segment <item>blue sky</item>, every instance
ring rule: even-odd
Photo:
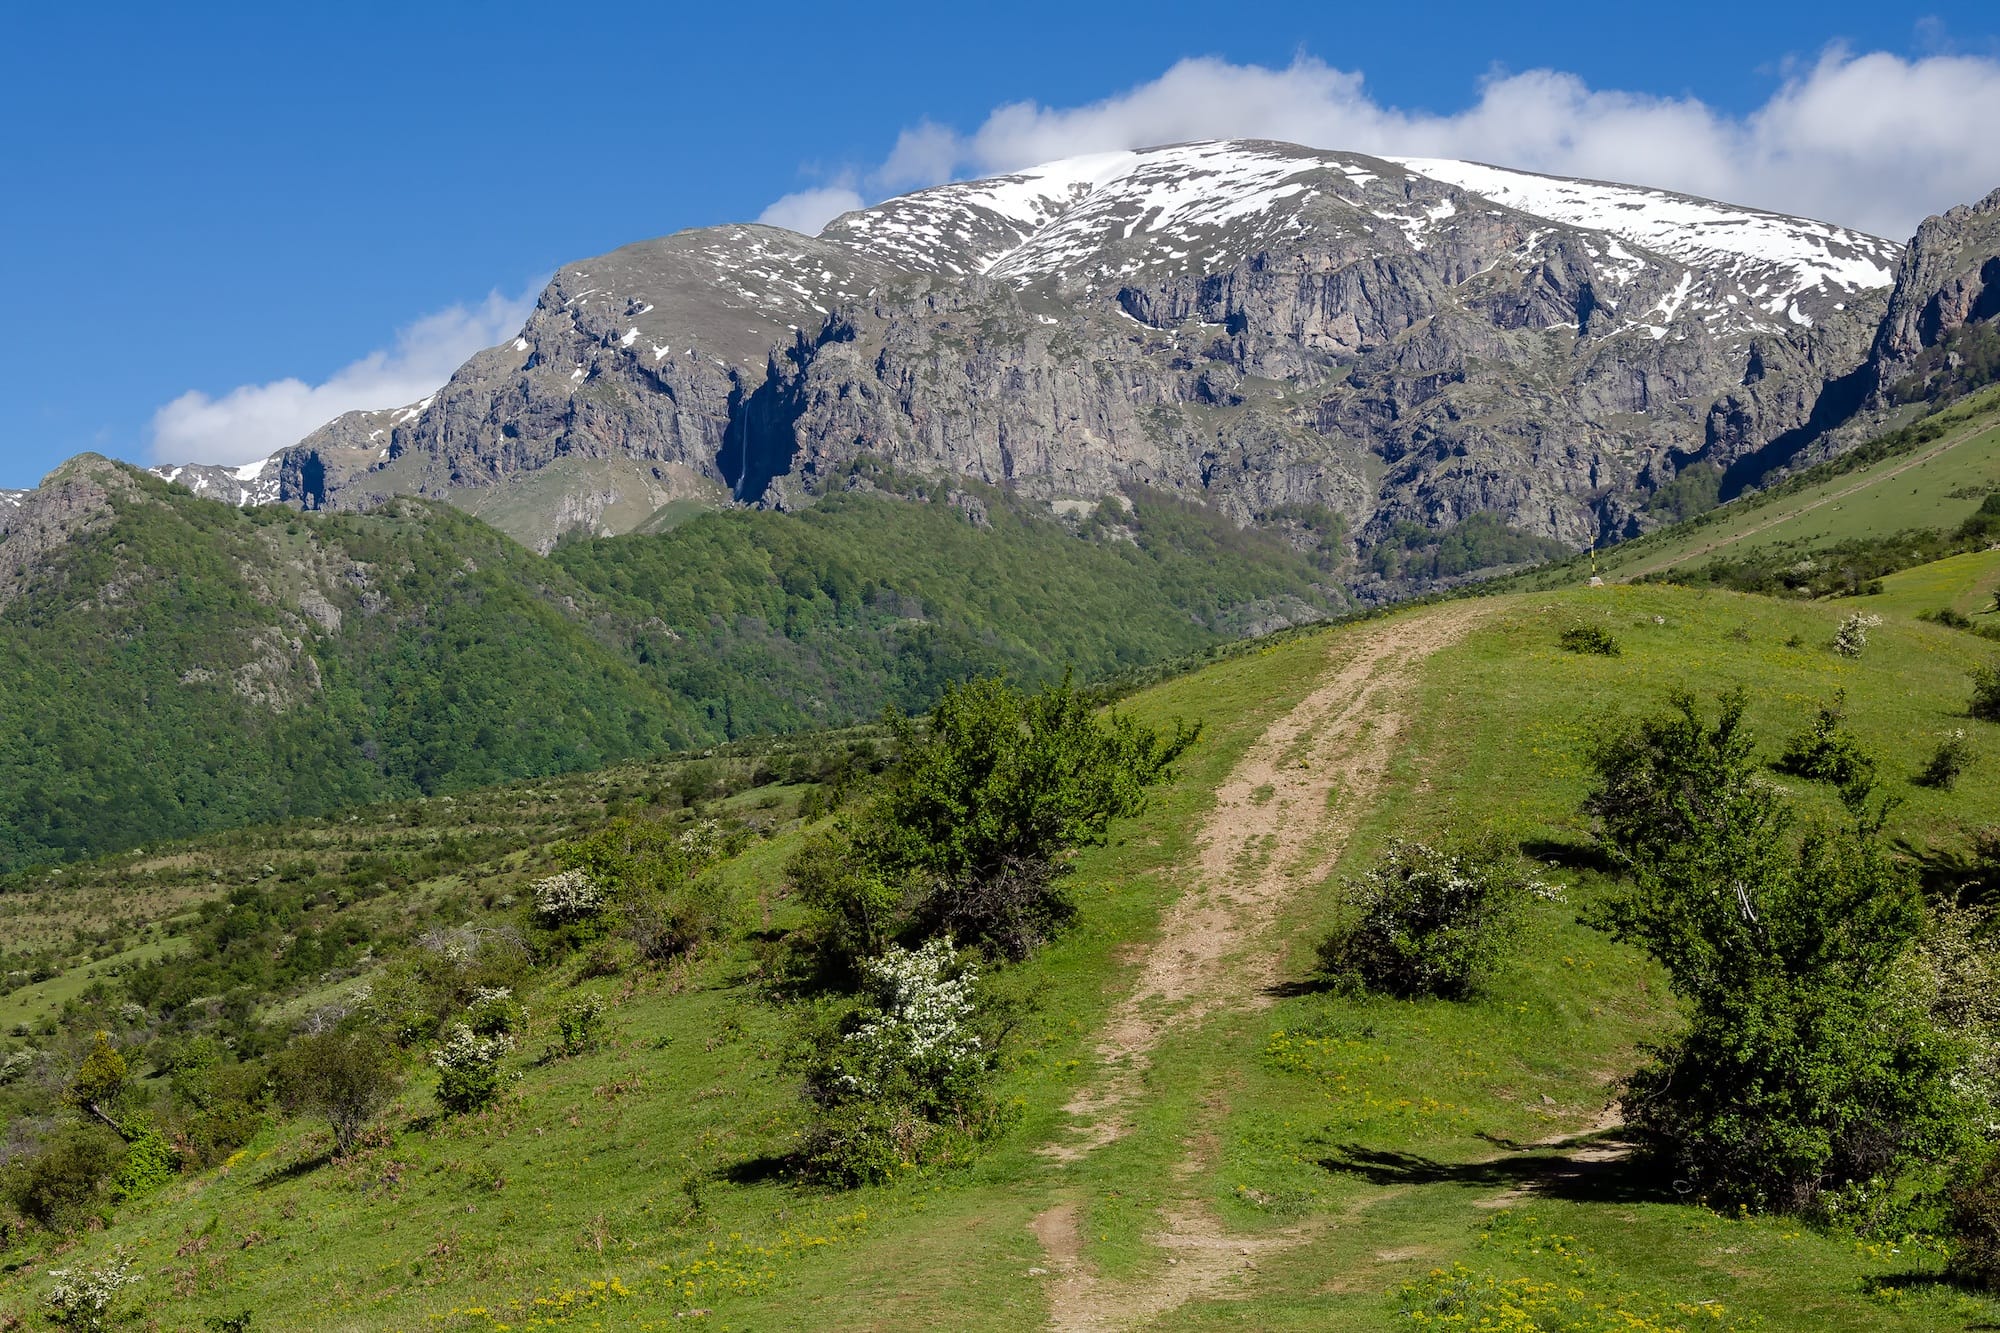
[[[344,5],[16,6],[1,50],[0,285],[14,300],[0,328],[0,486],[29,486],[60,459],[87,448],[143,462],[171,444],[225,456],[298,417],[443,377],[464,347],[503,336],[536,281],[562,263],[688,226],[755,218],[785,195],[828,189],[870,199],[944,176],[1021,165],[1019,155],[1128,137],[1287,131],[1368,139],[1322,147],[1430,147],[1710,192],[1886,231],[2000,182],[1981,101],[2000,94],[2000,14],[1989,1],[1904,10],[1860,4],[1679,5],[1666,23],[1625,17],[1627,6],[1491,5],[1087,5],[1065,5]],[[1936,142],[1915,156],[1899,150],[1902,104]],[[992,120],[995,108],[1025,102],[1038,110]],[[1961,146],[1954,118],[1986,126]]]

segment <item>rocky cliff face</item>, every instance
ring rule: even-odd
[[[1892,299],[1870,353],[1877,390],[1887,393],[1912,374],[1924,375],[1945,367],[1951,352],[1938,353],[1957,333],[1992,325],[2000,315],[2000,189],[1975,204],[1959,206],[1925,221],[1902,256]]]
[[[1522,530],[1577,544],[1638,531],[1650,493],[1696,461],[1750,475],[1782,460],[1828,424],[1828,384],[1981,308],[1989,277],[1908,313],[1889,301],[1899,247],[1842,228],[1655,191],[1424,159],[1390,160],[1235,140],[1080,158],[1005,177],[926,190],[836,219],[815,238],[757,225],[698,230],[633,246],[561,270],[517,338],[470,360],[435,397],[387,423],[337,422],[277,461],[282,498],[310,506],[364,506],[396,492],[448,498],[534,490],[534,505],[486,503],[545,549],[555,530],[536,505],[605,531],[635,526],[671,472],[682,494],[791,506],[847,480],[860,458],[980,479],[1049,500],[1088,499],[1141,483],[1215,505],[1247,523],[1322,505],[1364,539],[1406,521],[1436,527],[1487,512]],[[1901,259],[1910,290],[2000,250],[1954,211],[1923,260]],[[590,483],[528,484],[564,467]],[[645,465],[618,475],[578,468],[615,462]]]

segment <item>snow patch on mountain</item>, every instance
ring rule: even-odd
[[[1397,157],[1388,159],[1416,173],[1453,185],[1520,212],[1609,235],[1686,264],[1746,276],[1754,270],[1773,269],[1789,271],[1788,283],[1770,294],[1766,308],[1775,313],[1788,309],[1797,295],[1810,290],[1856,291],[1890,286],[1901,248],[1886,240],[1821,222],[1737,207],[1654,189],[1554,177],[1447,159]]]

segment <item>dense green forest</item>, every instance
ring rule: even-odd
[[[1029,681],[1115,672],[1342,607],[1319,570],[1285,543],[1166,497],[1146,496],[1063,524],[1041,507],[880,474],[876,491],[833,496],[799,514],[731,510],[661,534],[569,543],[546,561],[451,507],[406,498],[364,515],[228,508],[100,459],[58,481],[103,495],[101,521],[82,522],[46,552],[16,555],[18,592],[0,606],[0,868],[77,856],[225,827],[567,771],[734,738],[873,718],[886,706],[925,708],[949,682],[992,671]]]

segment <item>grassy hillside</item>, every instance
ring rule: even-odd
[[[1658,577],[1720,562],[1795,559],[1842,544],[1874,544],[1908,531],[1952,531],[1977,510],[1985,497],[2000,488],[2000,390],[1987,389],[1838,457],[1693,518],[1596,553],[1595,568],[1608,581]],[[1579,558],[1521,577],[1513,587],[1561,587],[1593,568],[1591,558]]]
[[[903,493],[837,496],[799,515],[737,511],[703,515],[661,533],[571,544],[546,561],[448,505],[401,499],[367,515],[232,509],[100,459],[71,480],[105,509],[51,550],[21,555],[22,594],[0,604],[0,868],[115,849],[200,831],[598,766],[682,746],[874,718],[886,704],[921,709],[949,682],[987,671],[1048,680],[1069,667],[1096,675],[1188,652],[1262,627],[1319,618],[1345,604],[1319,567],[1288,545],[1159,496],[1091,516],[1075,528],[995,493],[971,498],[906,482]]]
[[[4,897],[16,939],[55,940],[99,929],[98,994],[76,983],[74,950],[46,955],[54,975],[13,996],[14,1050],[56,1051],[93,1022],[141,1038],[154,1018],[120,1012],[119,976],[194,937],[201,902],[293,893],[324,935],[351,916],[390,941],[458,921],[493,927],[518,919],[520,886],[549,866],[547,840],[620,810],[749,821],[725,874],[737,893],[733,930],[689,965],[597,969],[579,956],[520,978],[532,1015],[514,1086],[494,1112],[441,1120],[419,1069],[360,1152],[334,1162],[310,1121],[270,1124],[219,1166],[112,1209],[112,1225],[61,1244],[23,1232],[0,1259],[0,1306],[31,1319],[53,1263],[88,1266],[122,1250],[146,1276],[126,1304],[164,1329],[249,1310],[254,1329],[681,1327],[689,1315],[734,1329],[1077,1326],[1090,1308],[1153,1309],[1160,1328],[1395,1329],[1444,1288],[1509,1290],[1530,1315],[1518,1328],[1931,1330],[1991,1324],[2000,1306],[1938,1282],[1939,1254],[1924,1240],[1713,1212],[1614,1154],[1588,1152],[1617,1080],[1675,1020],[1660,974],[1638,953],[1576,923],[1578,911],[1609,888],[1579,814],[1586,746],[1618,717],[1654,711],[1671,688],[1750,690],[1750,720],[1770,755],[1836,690],[1898,797],[1889,831],[1918,855],[1955,851],[2000,816],[2000,730],[1964,718],[1968,671],[1996,655],[1984,638],[1913,618],[1942,598],[1967,605],[1996,574],[1989,556],[1885,579],[1880,597],[1821,605],[1657,585],[1552,590],[1416,610],[1270,645],[1134,695],[1124,705],[1143,721],[1200,720],[1206,729],[1171,788],[1078,860],[1079,922],[1047,950],[994,976],[995,988],[1030,1005],[1003,1047],[1012,1128],[969,1164],[844,1193],[801,1184],[782,1167],[802,1112],[782,1059],[793,1020],[767,991],[770,940],[800,918],[779,869],[802,836],[798,801],[856,755],[733,760],[730,772],[648,768],[408,806],[175,847],[18,881]],[[1312,942],[1337,914],[1339,877],[1360,872],[1386,839],[1485,824],[1542,861],[1568,901],[1540,904],[1489,994],[1464,1004],[1351,998],[1307,986]],[[1252,901],[1202,879],[1202,832],[1254,817],[1288,781],[1324,787],[1325,823],[1273,835],[1338,854],[1272,896],[1204,1018],[1165,1025],[1124,1105],[1125,1134],[1068,1156],[1074,1094],[1116,1082],[1098,1044],[1187,899],[1218,903],[1225,921]],[[1325,720],[1271,750],[1259,741],[1323,684],[1362,681],[1381,711],[1348,722],[1355,764],[1323,765]],[[607,998],[615,1040],[594,1055],[537,1063],[556,1005],[584,992]],[[276,1024],[371,975],[361,955],[263,994],[246,1024]],[[1974,765],[1953,792],[1907,782],[1937,734],[1969,729]],[[1884,616],[1859,660],[1825,646],[1851,608]],[[1606,628],[1624,647],[1616,658],[1562,652],[1559,631],[1584,622]],[[1808,808],[1834,812],[1828,792],[1787,780]],[[1395,744],[1371,752],[1366,737],[1400,717]],[[1252,761],[1275,764],[1265,785],[1240,787]],[[17,1108],[37,1096],[23,1075],[4,1089]],[[1424,640],[1430,655],[1366,656]],[[1246,884],[1278,873],[1249,857]]]

